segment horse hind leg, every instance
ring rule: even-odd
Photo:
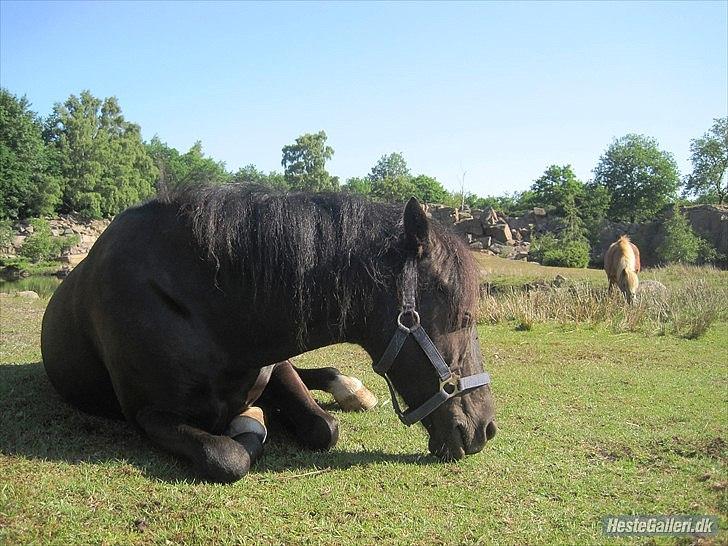
[[[147,409],[137,412],[136,421],[152,441],[164,449],[191,462],[196,472],[200,477],[214,482],[227,483],[234,482],[245,476],[262,453],[262,439],[259,432],[254,430],[238,430],[234,432],[235,439],[227,436],[213,435],[189,424],[180,416],[174,413],[153,409]]]
[[[330,367],[315,369],[304,369],[294,368],[304,383],[309,390],[321,390],[332,394],[336,402],[343,411],[366,411],[376,406],[378,400],[373,393],[366,388],[358,378],[342,374],[338,369]]]

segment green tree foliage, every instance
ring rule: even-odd
[[[573,206],[584,194],[584,184],[577,178],[572,169],[571,165],[550,165],[542,176],[535,181],[531,187],[534,202],[556,216],[565,216],[568,208]]]
[[[200,182],[215,183],[219,184],[229,181],[230,177],[225,168],[225,164],[203,154],[201,141],[197,141],[186,153],[182,154],[177,150],[155,136],[146,145],[147,152],[152,159],[159,172],[156,185],[159,192],[170,190],[192,183]]]
[[[101,101],[85,90],[78,97],[72,94],[64,104],[56,104],[46,126],[45,136],[54,154],[57,172],[61,179],[63,211],[76,211],[91,218],[109,217],[136,203],[153,195],[157,170],[142,141],[139,126],[124,120],[116,98],[111,97]]]
[[[601,184],[594,182],[585,184],[577,178],[570,165],[559,166],[551,164],[540,178],[535,181],[530,190],[530,195],[521,198],[521,203],[526,202],[530,205],[543,207],[552,215],[563,218],[566,224],[566,231],[569,237],[574,240],[587,236],[591,241],[596,241],[599,231],[604,223],[609,206],[610,198],[608,190]]]
[[[42,137],[42,128],[25,97],[19,99],[4,89],[0,89],[0,218],[18,219],[50,213],[59,201],[61,191],[57,178],[52,175],[49,168],[50,159]]]
[[[693,172],[686,178],[685,193],[698,196],[702,201],[724,203],[728,194],[728,117],[715,119],[712,128],[700,138],[692,140],[690,145],[691,159],[693,166]]]
[[[273,188],[284,189],[289,188],[283,175],[276,171],[272,171],[267,174],[260,170],[254,164],[250,164],[240,168],[237,172],[232,175],[231,181],[237,183],[249,183],[256,184]]]
[[[397,176],[393,178],[376,179],[371,181],[371,195],[378,199],[389,202],[403,202],[416,194],[416,188],[410,176]]]
[[[435,178],[422,174],[410,179],[414,187],[414,196],[418,198],[420,202],[429,203],[443,203],[447,197],[447,192],[441,183]]]
[[[355,177],[347,179],[346,183],[342,186],[342,191],[368,196],[372,194],[372,185],[371,181],[367,178]]]
[[[334,149],[326,144],[327,138],[326,134],[323,130],[316,133],[309,133],[299,136],[293,144],[284,146],[282,150],[283,157],[281,163],[284,169],[284,176],[287,183],[292,189],[314,191],[334,190],[338,188],[338,178],[331,176],[325,168],[326,162],[333,157]]]
[[[601,158],[595,170],[595,182],[605,187],[611,195],[609,217],[615,220],[637,222],[651,219],[668,203],[674,198],[679,184],[679,178],[677,166],[671,154],[660,149],[654,139],[641,135],[629,134],[613,142]]]
[[[410,178],[411,174],[408,166],[402,154],[397,152],[389,154],[383,155],[372,168],[368,177],[373,182],[388,179],[395,179]]]
[[[678,205],[674,205],[671,215],[666,218],[663,224],[664,239],[657,249],[657,255],[662,262],[669,263],[682,263],[691,264],[701,262],[705,263],[717,261],[718,257],[716,250],[709,242],[696,235],[687,219],[680,210]]]
[[[393,154],[383,155],[372,168],[368,176],[368,179],[371,185],[371,193],[372,197],[385,201],[394,202],[403,202],[416,194],[416,187],[413,182],[409,169],[403,156],[398,153],[391,153]]]

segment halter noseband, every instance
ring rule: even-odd
[[[417,288],[417,267],[414,259],[408,259],[404,266],[402,282],[402,305],[397,320],[397,328],[382,356],[373,368],[375,372],[384,377],[389,388],[394,409],[400,420],[408,426],[418,422],[427,416],[449,399],[490,383],[490,376],[487,372],[461,377],[451,371],[438,350],[420,323],[420,318],[415,308],[415,295]],[[403,411],[398,402],[394,386],[387,374],[410,334],[415,339],[429,360],[439,377],[439,390],[420,406]],[[410,317],[412,325],[407,327],[403,322],[404,317]]]

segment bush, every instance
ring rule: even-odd
[[[10,246],[13,240],[14,231],[12,224],[9,220],[0,220],[0,249],[2,249]]]
[[[663,226],[665,234],[663,242],[657,247],[657,255],[663,263],[683,263],[687,264],[704,263],[715,263],[719,258],[718,253],[709,242],[695,234],[686,217],[682,214],[677,205],[674,205],[672,215],[664,221]]]
[[[534,239],[530,249],[529,254],[533,259],[545,265],[578,268],[583,268],[588,265],[590,249],[588,243],[584,240],[560,240],[552,234],[548,233]]]
[[[56,249],[51,231],[50,224],[44,219],[38,218],[30,220],[30,224],[33,228],[33,232],[24,242],[20,250],[20,255],[35,263],[52,258]]]
[[[62,252],[78,244],[79,240],[78,235],[63,237],[54,237],[51,231],[50,224],[46,220],[39,218],[30,220],[30,224],[33,228],[33,232],[24,242],[20,250],[20,255],[34,263],[50,260],[55,258]]]

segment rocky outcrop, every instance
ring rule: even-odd
[[[527,260],[530,239],[537,217],[545,216],[545,212],[540,215],[532,211],[534,221],[527,220],[514,229],[510,223],[514,220],[491,208],[483,210],[475,209],[460,210],[455,208],[436,204],[427,206],[426,211],[434,219],[447,226],[451,227],[453,231],[465,239],[471,249],[489,254],[520,260]]]
[[[531,241],[534,236],[550,232],[558,234],[564,227],[558,218],[549,217],[544,208],[536,207],[520,217],[509,217],[491,208],[483,210],[471,209],[462,210],[435,204],[427,207],[428,214],[434,219],[450,227],[467,241],[471,249],[516,260],[527,260]],[[648,266],[659,263],[656,250],[664,240],[663,222],[672,215],[672,208],[667,208],[659,217],[650,222],[632,224],[628,223],[608,222],[600,232],[598,242],[592,249],[591,261],[595,264],[603,264],[603,256],[610,244],[623,234],[629,235],[640,249],[642,264]],[[681,208],[696,233],[707,240],[724,256],[728,255],[728,206],[712,205],[696,205]]]
[[[628,223],[608,222],[600,232],[598,244],[592,250],[592,263],[603,264],[603,256],[610,244],[620,236],[627,233],[640,250],[642,264],[647,266],[656,265],[660,262],[656,250],[664,242],[664,233],[663,224],[673,213],[672,208],[667,208],[653,221],[642,223]],[[728,255],[728,206],[720,205],[697,205],[681,207],[681,212],[685,215],[696,234],[704,238],[715,247],[718,252],[724,256]]]
[[[97,239],[109,224],[111,220],[87,220],[71,215],[63,215],[56,218],[47,219],[51,229],[51,234],[55,237],[73,237],[76,243],[56,257],[59,264],[58,274],[62,276],[72,269],[84,258]],[[14,227],[15,232],[9,245],[0,249],[0,256],[8,258],[17,257],[23,244],[34,232],[33,226],[26,222],[22,222]]]

